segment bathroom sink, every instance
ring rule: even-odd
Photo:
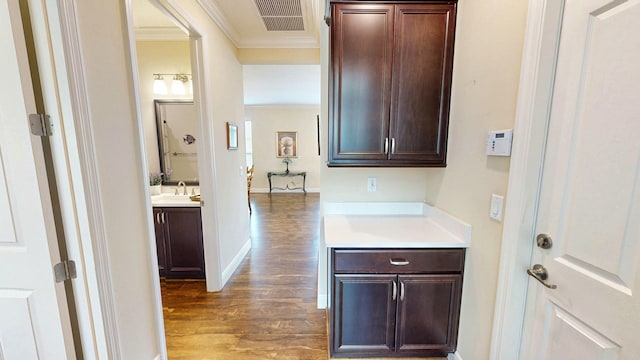
[[[169,193],[165,193],[158,195],[151,195],[151,201],[153,206],[170,207],[200,207],[200,201],[192,201],[189,195],[176,195]]]

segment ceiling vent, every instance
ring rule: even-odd
[[[263,21],[268,31],[304,31],[304,25],[300,0],[254,0]]]

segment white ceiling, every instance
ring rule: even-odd
[[[212,19],[218,24],[236,46],[240,48],[319,48],[319,28],[322,20],[320,0],[301,0],[301,6],[305,27],[305,31],[268,31],[253,0],[193,0],[199,2]],[[244,100],[246,105],[290,104],[320,104],[320,65],[244,65]],[[166,15],[148,0],[133,0],[132,5],[135,31],[137,40],[169,40],[188,39],[187,35]],[[285,2],[291,0],[272,0]]]

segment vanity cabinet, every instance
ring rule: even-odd
[[[329,112],[329,147],[328,166],[356,167],[361,166],[398,167],[446,166],[446,155],[457,0],[451,1],[343,1],[331,1]]]
[[[160,275],[169,278],[205,278],[201,211],[199,207],[153,207],[154,220],[159,269]]]
[[[414,356],[445,356],[456,349],[465,249],[332,249],[331,256],[332,277],[331,336],[331,355],[337,357]]]

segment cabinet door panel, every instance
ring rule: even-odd
[[[460,301],[462,275],[399,275],[399,282],[402,293],[398,305],[397,338],[397,346],[398,352],[407,354],[412,353],[429,354],[435,356],[444,356],[449,352],[455,351],[456,344]]]
[[[202,238],[201,216],[199,208],[164,208],[165,216],[165,243],[167,258],[167,277],[193,277],[198,278],[204,276],[204,256]]]
[[[162,208],[154,208],[153,211],[154,228],[155,232],[157,253],[159,272],[160,276],[166,276],[166,254],[165,249],[164,228],[163,224],[161,220],[162,212]]]
[[[412,161],[445,165],[446,156],[446,141],[447,137],[454,33],[455,27],[455,4],[405,4],[397,6],[395,16],[395,33],[390,135],[392,142],[391,160]]]
[[[343,160],[386,160],[385,140],[388,136],[392,54],[393,50],[393,5],[383,5],[337,4],[333,9],[333,24],[331,28],[331,60],[332,64],[330,114],[332,118],[330,122],[330,161]]]
[[[357,354],[379,354],[394,353],[394,327],[396,312],[396,302],[391,298],[397,276],[393,275],[347,275],[335,274],[334,279],[334,290],[332,328],[332,352],[336,354],[342,353]]]

